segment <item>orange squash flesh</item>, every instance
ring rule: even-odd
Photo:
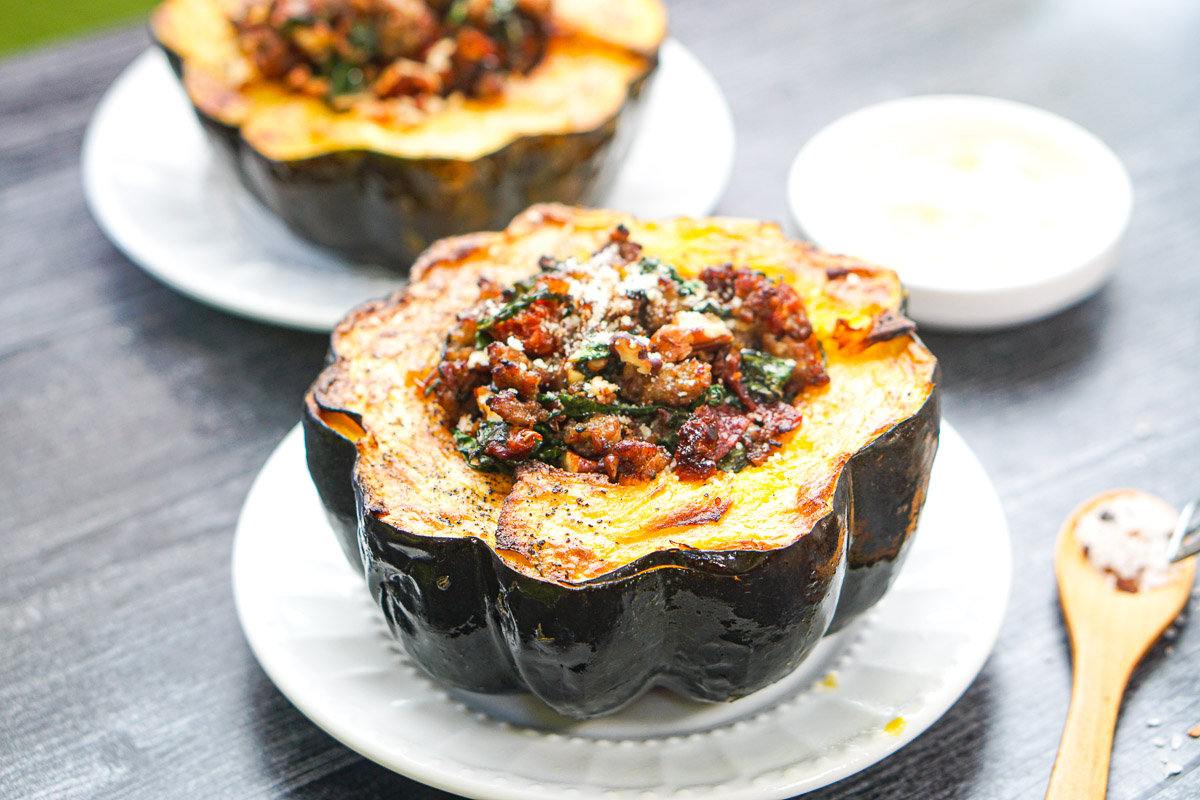
[[[590,582],[655,552],[666,550],[769,551],[790,545],[833,511],[833,495],[844,467],[853,456],[923,408],[935,389],[935,358],[908,333],[871,344],[863,338],[900,308],[903,293],[894,273],[845,258],[829,256],[787,239],[775,225],[726,218],[642,222],[614,212],[539,205],[520,215],[505,231],[440,241],[418,261],[408,290],[354,311],[333,333],[334,363],[321,375],[309,398],[309,408],[355,443],[357,451],[356,479],[365,512],[396,529],[430,537],[477,537],[518,573],[568,586]],[[600,246],[615,225],[624,224],[647,255],[674,265],[685,278],[727,261],[789,280],[804,298],[814,328],[828,358],[829,386],[804,391],[794,401],[804,420],[764,465],[697,481],[682,481],[670,470],[643,484],[613,485],[602,479],[545,468],[527,469],[516,479],[473,471],[459,454],[439,406],[424,395],[422,380],[436,363],[455,314],[477,303],[480,275],[506,285],[536,272],[539,255],[585,257]],[[330,414],[347,414],[357,421],[352,429]]]

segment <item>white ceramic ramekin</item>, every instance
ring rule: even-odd
[[[1093,293],[1111,274],[1132,207],[1132,189],[1128,173],[1113,152],[1085,129],[1049,112],[1006,100],[976,96],[932,95],[894,100],[856,111],[824,128],[801,149],[790,169],[787,194],[793,216],[802,233],[823,249],[854,256],[897,269],[909,293],[908,315],[924,326],[941,329],[980,330],[1028,322],[1061,310]]]

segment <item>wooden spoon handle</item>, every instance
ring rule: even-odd
[[[1062,738],[1046,796],[1047,800],[1103,800],[1106,793],[1114,732],[1123,693],[1133,667],[1131,663],[1104,658],[1111,654],[1102,652],[1093,657],[1076,657],[1070,705]]]

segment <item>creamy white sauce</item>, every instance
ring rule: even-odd
[[[1052,137],[997,120],[931,119],[886,131],[888,136],[868,137],[844,150],[836,167],[838,178],[823,186],[817,225],[821,246],[895,268],[905,281],[968,288],[1034,280],[1046,273],[1068,269],[1094,254],[1100,245],[1094,231],[1109,230],[1112,204],[1106,186],[1086,157]]]

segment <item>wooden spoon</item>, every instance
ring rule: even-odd
[[[1105,797],[1114,731],[1122,696],[1132,671],[1149,648],[1178,615],[1188,600],[1196,569],[1195,556],[1173,565],[1168,585],[1138,592],[1123,591],[1110,584],[1105,575],[1089,563],[1074,533],[1079,519],[1098,505],[1120,495],[1136,495],[1159,504],[1165,501],[1138,490],[1126,489],[1103,493],[1086,501],[1072,512],[1060,531],[1056,547],[1055,566],[1062,608],[1070,635],[1073,665],[1073,683],[1070,705],[1060,747],[1049,783],[1047,800],[1101,800]]]

